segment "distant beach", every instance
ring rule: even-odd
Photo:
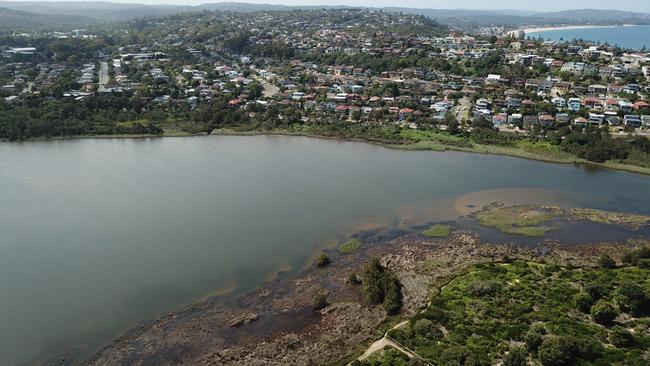
[[[650,25],[637,25],[626,24],[622,25],[580,25],[545,27],[535,27],[523,28],[508,33],[516,36],[518,32],[523,31],[526,37],[536,39],[540,37],[546,40],[561,42],[577,39],[581,39],[597,43],[606,43],[629,49],[640,50],[646,46],[650,46]]]
[[[523,31],[525,34],[534,33],[553,31],[571,30],[588,29],[610,28],[627,27],[632,27],[637,26],[632,24],[624,24],[622,25],[587,25],[553,26],[545,26],[529,28],[522,28],[508,32],[508,35],[516,35],[519,31]]]

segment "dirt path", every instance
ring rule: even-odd
[[[381,339],[371,344],[361,357],[357,358],[357,360],[361,361],[366,359],[376,352],[382,350],[384,347],[389,346],[394,348],[405,354],[411,359],[418,356],[409,351],[405,349],[394,341],[388,336],[389,330],[384,335]],[[410,321],[404,320],[390,329],[392,330],[397,329],[408,323]]]

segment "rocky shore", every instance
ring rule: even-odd
[[[488,261],[500,262],[516,258],[577,266],[592,266],[596,258],[605,253],[616,257],[633,245],[629,243],[564,246],[557,242],[545,241],[533,249],[483,242],[472,232],[455,231],[447,238],[430,238],[411,232],[391,233],[373,233],[364,237],[364,244],[358,252],[346,255],[331,253],[333,263],[323,268],[311,267],[295,278],[281,275],[271,282],[236,299],[210,298],[184,310],[172,313],[149,324],[130,330],[84,363],[91,366],[139,365],[295,365],[346,364],[362,354],[369,343],[382,337],[381,333],[397,319],[388,317],[382,308],[367,306],[362,300],[358,287],[349,283],[350,274],[357,274],[361,264],[372,257],[381,258],[381,263],[395,273],[402,285],[403,304],[401,316],[406,318],[425,306],[437,287],[470,265]],[[318,311],[313,302],[318,294],[326,295],[328,305]]]

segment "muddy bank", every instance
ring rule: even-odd
[[[309,267],[296,278],[280,275],[262,287],[234,299],[213,297],[184,310],[172,313],[147,325],[133,329],[103,349],[84,364],[89,365],[301,365],[344,364],[359,356],[367,345],[381,337],[380,331],[386,324],[386,315],[382,307],[369,307],[362,302],[358,287],[348,283],[349,274],[358,273],[361,263],[372,257],[380,257],[382,263],[396,274],[402,284],[403,302],[402,316],[409,316],[425,306],[433,288],[471,264],[488,261],[502,261],[515,258],[578,266],[591,265],[603,252],[617,257],[633,243],[562,246],[558,241],[547,240],[532,248],[483,242],[476,234],[465,231],[455,231],[447,238],[427,238],[415,232],[395,230],[374,230],[355,235],[364,244],[355,254],[341,255],[334,250],[328,252],[333,262],[325,268]],[[329,306],[317,311],[312,303],[318,293],[326,294]]]

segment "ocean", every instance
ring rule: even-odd
[[[580,39],[603,43],[608,43],[612,45],[617,45],[622,48],[640,50],[645,47],[650,49],[650,25],[642,25],[638,26],[627,26],[599,28],[563,29],[526,33],[527,37],[535,38],[542,37],[546,40],[559,41],[568,41],[576,39]]]

